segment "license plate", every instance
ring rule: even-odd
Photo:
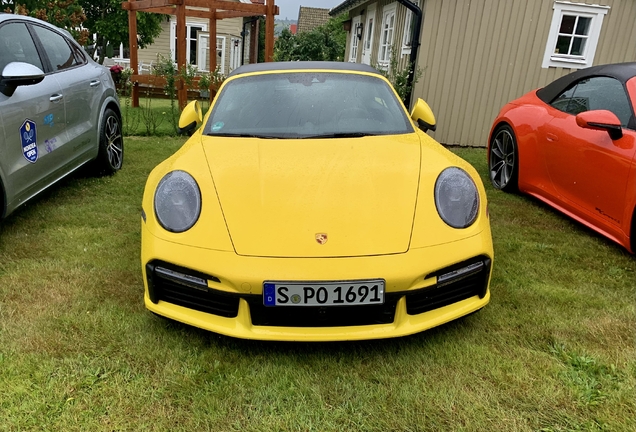
[[[325,282],[264,282],[263,299],[265,306],[340,306],[363,305],[384,304],[384,297],[385,281],[380,279],[372,280],[341,281]]]

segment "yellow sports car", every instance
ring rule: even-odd
[[[410,116],[388,81],[370,66],[349,63],[295,62],[246,65],[235,70],[224,83],[204,120],[197,102],[191,103],[182,114],[179,127],[193,135],[181,149],[150,172],[143,197],[141,258],[147,308],[158,315],[225,335],[250,339],[298,341],[325,341],[388,338],[419,332],[477,311],[488,303],[493,251],[485,191],[475,169],[430,138],[424,131],[435,128],[435,119],[426,102],[418,100]]]

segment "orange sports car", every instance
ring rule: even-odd
[[[636,102],[636,62],[596,66],[580,70],[560,78],[543,88],[532,91],[504,106],[493,123],[488,142],[488,158],[491,181],[495,188],[509,192],[517,190],[533,196],[623,246],[632,253],[636,253],[636,120],[634,113]]]

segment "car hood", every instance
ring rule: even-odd
[[[363,256],[402,253],[408,251],[415,212],[420,174],[421,149],[419,137],[415,134],[339,139],[305,139],[301,140],[241,138],[202,137],[202,143],[224,218],[236,253],[240,255],[272,257],[328,257]]]

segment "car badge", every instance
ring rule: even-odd
[[[327,242],[328,238],[328,237],[326,233],[316,233],[315,238],[317,242],[321,245],[323,245]]]

